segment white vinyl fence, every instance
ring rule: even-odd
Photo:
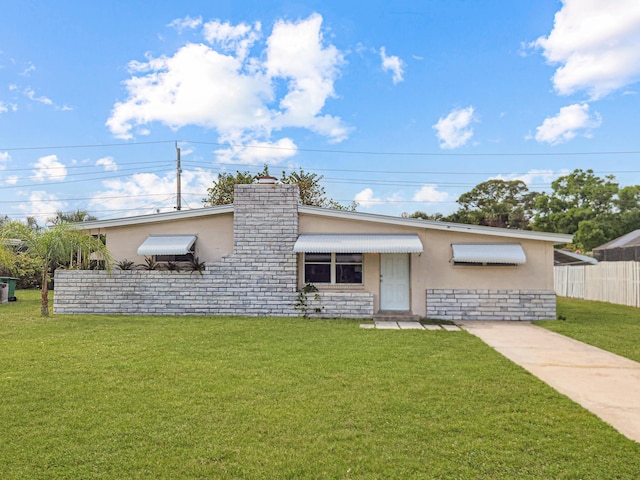
[[[554,266],[554,281],[555,291],[558,296],[587,299],[631,306],[640,307],[640,262],[631,261],[627,262],[601,262],[597,265],[579,266]]]

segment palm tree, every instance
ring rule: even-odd
[[[107,248],[100,239],[87,235],[70,224],[66,223],[59,224],[47,229],[34,230],[18,222],[11,222],[2,229],[2,239],[21,239],[29,254],[41,260],[42,270],[42,291],[41,316],[49,316],[48,301],[48,285],[50,274],[58,265],[67,263],[75,257],[81,266],[87,266],[91,254],[94,253],[105,261],[105,265],[110,269],[112,258]],[[2,241],[0,245],[0,250],[4,250],[5,253],[0,252],[0,260],[9,258],[6,254],[7,248],[2,246],[6,242]]]
[[[89,213],[88,211],[79,209],[75,211],[65,212],[59,210],[57,211],[55,217],[49,218],[47,221],[54,225],[58,225],[62,223],[78,223],[87,221],[96,220],[97,218]]]

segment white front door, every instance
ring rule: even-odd
[[[380,270],[380,310],[391,310],[406,311],[410,310],[410,293],[409,254],[380,254],[381,263]]]

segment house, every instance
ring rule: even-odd
[[[92,271],[56,270],[54,309],[55,313],[186,314],[225,314],[294,316],[303,314],[331,318],[366,318],[391,314],[410,318],[425,317],[450,320],[529,320],[556,317],[553,272],[554,244],[571,242],[571,236],[565,235],[429,221],[329,209],[300,205],[297,185],[282,185],[268,178],[256,184],[235,186],[235,204],[110,220],[84,222],[79,226],[92,234],[106,235],[106,244],[115,259],[143,263],[146,255],[159,262],[180,261],[194,256],[207,264],[203,273],[135,270]],[[305,284],[312,284],[318,291],[306,293]]]
[[[619,237],[593,249],[593,254],[596,259],[603,262],[620,261],[640,261],[640,229],[638,229]]]

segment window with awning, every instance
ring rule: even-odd
[[[293,251],[304,254],[304,283],[333,284],[363,284],[364,253],[423,253],[423,246],[417,234],[300,234]]]
[[[294,251],[300,253],[422,253],[424,249],[418,234],[301,234],[294,246]]]
[[[154,256],[157,261],[188,261],[192,259],[195,251],[196,235],[149,235],[145,241],[140,245],[137,251],[138,255],[147,256]]]
[[[452,244],[452,262],[456,265],[480,265],[497,266],[520,265],[526,263],[526,255],[520,243],[460,243],[456,244]]]

